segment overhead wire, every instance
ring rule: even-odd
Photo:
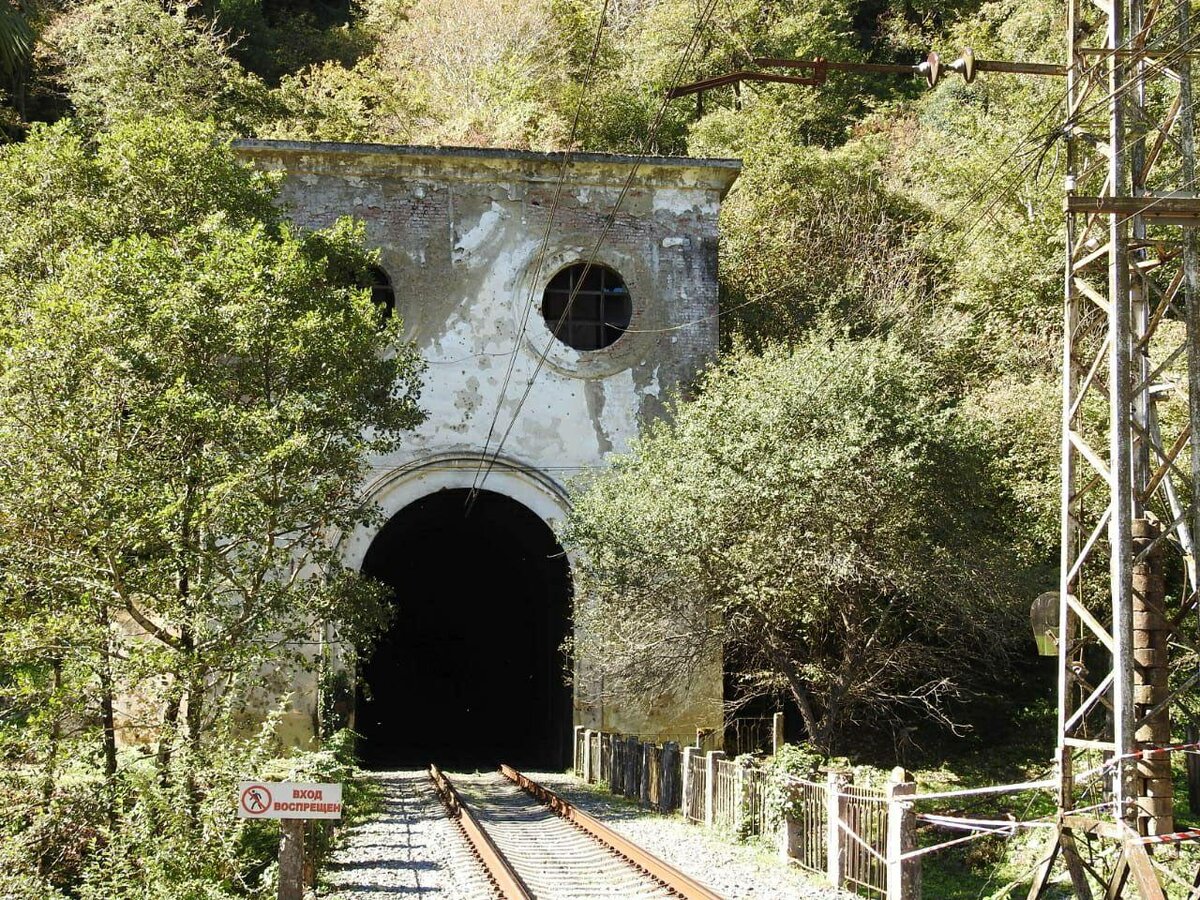
[[[1148,78],[1162,73],[1192,50],[1200,37],[1200,32],[1169,51],[1168,55],[1157,61],[1145,70],[1132,75],[1124,82],[1068,117],[1067,124],[1080,121],[1108,104],[1115,98]],[[995,196],[984,211],[959,239],[952,252],[957,254],[980,231],[981,225],[998,203],[1011,193],[1033,166],[1029,163],[1014,175],[1006,175],[999,194]],[[1088,71],[1094,71],[1097,66],[1108,61],[1116,51],[1107,48]],[[1143,141],[1150,135],[1148,131],[1134,139],[1133,145]],[[1118,51],[1135,39],[1135,34],[1117,47]],[[1069,94],[1069,88],[1067,93],[1055,103],[1055,109]],[[1177,8],[1190,0],[1181,0]],[[959,214],[965,208],[960,205]],[[1014,154],[1010,154],[1006,161],[1011,159]]]
[[[956,252],[969,245],[980,232],[981,226],[998,204],[1013,193],[1032,168],[1041,164],[1041,155],[1031,157],[1015,172],[1005,170],[1013,161],[1039,149],[1043,151],[1064,132],[1057,128],[1048,135],[1039,133],[1040,128],[1070,93],[1069,89],[1054,101],[981,185],[960,203],[955,214],[943,221],[942,226],[947,228],[971,205],[989,193],[993,195],[984,211],[958,240]],[[543,238],[543,242],[521,328],[515,345],[467,502],[468,511],[508,438],[571,308],[582,284],[582,277],[572,291],[545,352],[540,355],[534,371],[490,460],[488,452],[513,372],[521,338],[526,330],[553,218],[553,210],[559,199],[565,178],[560,178]],[[1200,34],[1153,63],[1150,69],[1133,74],[1124,83],[1068,118],[1077,121],[1145,79],[1164,70],[1186,54],[1199,38]],[[638,168],[656,138],[669,101],[660,106],[642,153],[627,178],[584,269],[584,276],[594,264],[597,252],[609,233]],[[624,329],[640,333],[664,333],[683,329],[760,302],[767,298],[759,297],[745,301],[734,308],[661,329]],[[703,24],[712,14],[716,0],[711,0],[700,14],[672,85],[677,85],[694,49]],[[1103,49],[1083,72],[1089,75],[1140,36],[1134,33],[1117,47]],[[600,44],[603,14],[593,48],[593,63]],[[582,102],[582,95],[572,126],[572,136],[577,129]],[[1127,219],[1154,207],[1154,199],[1142,209],[1130,215]],[[862,301],[850,315],[856,315],[866,304]],[[817,385],[818,390],[832,376],[831,372]],[[1189,0],[1178,0],[1176,10]],[[1144,141],[1148,134],[1143,134],[1135,140]],[[879,324],[872,331],[878,333]]]
[[[1002,199],[1023,180],[1032,166],[1027,163],[1015,175],[1008,169],[1015,159],[1035,149],[1046,149],[1057,140],[1065,136],[1065,128],[1056,127],[1046,132],[1040,130],[1050,117],[1070,95],[1071,87],[1056,94],[1053,101],[1034,124],[1018,139],[1008,154],[981,183],[960,202],[952,214],[929,234],[934,237],[952,227],[962,214],[991,193],[992,197],[985,208],[965,234],[969,235],[977,231]],[[1088,78],[1098,69],[1108,64],[1114,55],[1129,47],[1140,35],[1130,34],[1118,47],[1101,49],[1092,63],[1081,70],[1079,77]],[[1069,117],[1068,122],[1094,111],[1098,105],[1107,103],[1113,96],[1111,92],[1088,108]],[[1165,18],[1181,8],[1191,0],[1178,0],[1173,8],[1159,14]],[[1123,91],[1151,72],[1132,76],[1118,91]],[[961,237],[953,252],[958,252],[965,240]],[[998,186],[1001,194],[993,193]],[[1166,60],[1160,68],[1166,68]]]
[[[486,454],[481,458],[482,473],[474,480],[469,492],[466,507],[468,514],[513,429],[539,375],[545,364],[563,326],[566,321],[587,275],[595,263],[600,250],[612,229],[625,199],[629,192],[640,167],[655,146],[670,100],[665,94],[637,159],[631,166],[615,201],[606,218],[581,274],[570,294],[545,349],[539,355],[535,367],[511,416],[507,427],[489,461]],[[677,86],[690,63],[700,37],[717,4],[717,0],[708,0],[702,9],[687,45],[672,78],[671,88]]]
[[[601,48],[610,0],[602,0],[596,31],[570,128],[555,191],[547,215],[539,251],[522,313],[521,324],[515,336],[509,362],[497,396],[496,406],[487,433],[477,469],[473,478],[467,501],[467,512],[471,508],[476,492],[476,485],[502,410],[508,387],[513,376],[522,341],[526,333],[537,287],[545,261],[550,241],[555,214],[560,202],[575,149],[576,140],[585,102]]]

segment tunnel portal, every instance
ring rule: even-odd
[[[573,705],[561,646],[569,628],[571,596],[569,564],[551,529],[531,509],[497,492],[480,491],[468,515],[466,489],[447,489],[426,496],[398,512],[373,539],[362,570],[393,588],[394,619],[361,673],[355,717],[362,763],[373,768],[428,766],[491,768],[501,761],[524,767],[562,769],[568,762]]]

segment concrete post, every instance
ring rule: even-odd
[[[845,864],[844,846],[846,841],[840,824],[845,817],[846,801],[842,790],[850,783],[846,773],[839,771],[828,771],[826,779],[827,828],[826,830],[827,876],[833,887],[840,888],[844,884]]]
[[[784,735],[784,715],[781,711],[773,714],[772,725],[772,754],[774,755],[779,753],[785,742]]]
[[[713,750],[706,754],[705,825],[712,828],[715,820],[716,794],[718,775],[718,769],[717,762],[725,758],[725,751]]]
[[[584,751],[583,755],[584,763],[584,768],[583,781],[590,783],[594,780],[592,774],[593,769],[592,736],[594,732],[590,729],[585,729],[584,734]]]
[[[577,777],[583,777],[583,767],[584,763],[581,743],[586,730],[584,726],[574,726],[573,733],[574,738],[573,751],[573,768],[574,772]]]
[[[683,747],[681,767],[682,771],[681,784],[681,812],[686,822],[701,817],[702,811],[693,809],[692,802],[692,797],[694,789],[692,782],[693,776],[692,771],[693,759],[701,754],[699,748],[694,746]]]
[[[1147,519],[1135,519],[1132,523],[1133,550],[1136,558],[1142,559],[1133,565],[1132,580],[1133,657],[1134,661],[1133,696],[1135,716],[1141,718],[1168,697],[1168,623],[1163,610],[1165,593],[1161,544],[1152,547],[1159,531],[1157,524]],[[1136,774],[1139,832],[1149,835],[1174,832],[1173,811],[1173,786],[1170,757],[1164,754],[1161,758],[1137,761],[1135,768]],[[1138,744],[1161,745],[1171,743],[1169,708],[1165,706],[1134,732],[1134,739]]]
[[[885,789],[888,801],[886,847],[886,900],[921,900],[921,871],[920,858],[901,861],[901,855],[916,848],[916,818],[911,802],[903,799],[916,793],[916,783],[910,780],[902,768],[893,769],[892,777]]]
[[[779,833],[780,839],[779,851],[781,859],[786,862],[800,857],[800,849],[802,838],[802,821],[787,813],[784,817]],[[789,800],[793,799],[792,795],[795,788],[784,785],[783,790]]]

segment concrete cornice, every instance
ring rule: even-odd
[[[494,181],[503,176],[531,181],[557,181],[566,153],[503,149],[245,139],[233,143],[236,152],[254,159],[268,168],[280,167],[294,173],[324,173],[464,180]],[[628,176],[629,168],[639,166],[633,183],[641,187],[682,188],[716,191],[723,197],[740,173],[741,160],[588,153],[572,154],[569,183],[576,186],[620,186]]]

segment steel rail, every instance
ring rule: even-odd
[[[507,765],[501,765],[500,772],[527,792],[551,808],[554,812],[614,851],[686,900],[725,900],[719,894],[629,840],[551,791]]]
[[[534,900],[534,895],[478,821],[468,806],[462,802],[456,790],[436,765],[430,764],[429,773],[437,791],[452,817],[456,820],[502,896],[506,900]]]

